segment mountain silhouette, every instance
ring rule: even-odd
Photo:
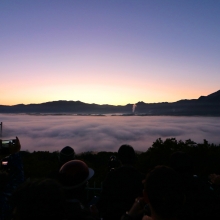
[[[57,101],[46,102],[39,104],[26,104],[28,105],[21,104],[10,106],[4,105],[0,105],[0,113],[23,113],[36,114],[41,113],[50,114],[117,114],[133,115],[132,110],[133,104],[121,105],[110,105],[106,104],[104,105],[92,104],[84,103],[80,101],[70,101],[61,100]],[[148,115],[158,115],[189,116],[193,115],[206,116],[220,116],[220,90],[218,91],[206,96],[201,96],[197,99],[186,100],[181,100],[171,103],[167,102],[155,103],[146,103],[141,101],[136,104],[136,109],[135,114],[143,116]]]

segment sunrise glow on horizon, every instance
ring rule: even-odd
[[[183,99],[197,99],[202,95],[206,96],[220,89],[220,61],[220,1],[214,0],[195,0],[191,1],[161,0],[152,1],[148,0],[109,0],[103,1],[97,0],[65,1],[51,0],[45,1],[41,0],[37,1],[28,0],[14,1],[1,0],[0,5],[0,105],[9,105],[39,103],[62,100],[101,104],[120,105],[142,101],[146,103],[167,102],[173,102]]]

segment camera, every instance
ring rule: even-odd
[[[16,141],[16,139],[13,139],[9,140],[2,140],[2,141],[1,147],[4,148],[2,147],[7,148],[11,145],[15,145]]]
[[[9,153],[9,147],[12,147],[13,149],[13,146],[16,146],[16,139],[10,139],[8,140],[1,140],[0,148],[0,152],[1,154],[5,154]]]

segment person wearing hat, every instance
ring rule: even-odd
[[[88,167],[86,163],[80,160],[72,160],[67,162],[60,168],[59,173],[59,182],[62,184],[66,198],[67,206],[67,213],[68,219],[77,219],[81,220],[88,219],[94,219],[91,214],[89,209],[86,208],[85,203],[85,190],[87,183],[87,182],[94,174],[94,170]]]

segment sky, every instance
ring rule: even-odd
[[[177,141],[185,141],[189,139],[197,143],[203,143],[204,138],[210,143],[220,145],[220,118],[212,117],[184,117],[160,116],[140,117],[136,116],[130,117],[120,116],[116,117],[108,116],[103,117],[87,116],[41,116],[14,114],[0,114],[3,124],[3,129],[0,138],[4,140],[13,139],[17,136],[21,143],[21,148],[30,152],[37,151],[60,151],[63,147],[68,146],[73,147],[76,153],[80,153],[90,151],[98,152],[103,151],[117,152],[119,148],[122,144],[129,144],[137,151],[145,152],[159,137],[164,141],[168,138],[176,138]]]
[[[8,105],[38,103],[60,100],[66,100],[81,101],[87,103],[122,105],[143,101],[147,103],[162,102],[173,102],[183,99],[193,99],[198,98],[202,95],[208,95],[219,90],[220,74],[220,0],[95,0],[22,0],[18,1],[12,0],[0,0],[0,105]]]

